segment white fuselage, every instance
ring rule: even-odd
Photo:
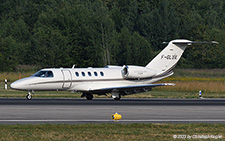
[[[155,82],[169,76],[151,78],[145,79],[125,79],[122,74],[122,67],[117,66],[119,67],[105,68],[57,68],[43,69],[40,71],[52,71],[53,75],[53,77],[39,77],[33,76],[25,78],[18,80],[11,84],[12,89],[25,90],[64,90],[75,91],[86,92],[98,89],[113,87],[125,86],[134,85],[149,84]]]

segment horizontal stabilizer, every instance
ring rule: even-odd
[[[189,44],[187,45],[192,44],[220,44],[218,42],[214,41],[209,41],[211,42],[205,41],[191,41],[179,42],[175,42],[177,41],[171,43],[176,44]],[[163,44],[167,44],[170,42],[163,42]]]

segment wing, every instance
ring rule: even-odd
[[[132,90],[141,89],[150,89],[154,87],[167,86],[173,86],[176,84],[170,83],[163,83],[159,84],[153,84],[137,85],[126,86],[116,87],[112,87],[97,89],[91,91],[96,92],[98,93],[101,92],[105,92],[120,91]]]

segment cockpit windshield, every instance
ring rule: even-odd
[[[53,72],[51,71],[40,71],[36,72],[36,73],[31,76],[33,77],[53,77]]]

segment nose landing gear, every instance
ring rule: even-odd
[[[29,101],[30,100],[32,99],[32,93],[34,96],[34,91],[32,90],[33,91],[28,91],[28,93],[26,97]]]

